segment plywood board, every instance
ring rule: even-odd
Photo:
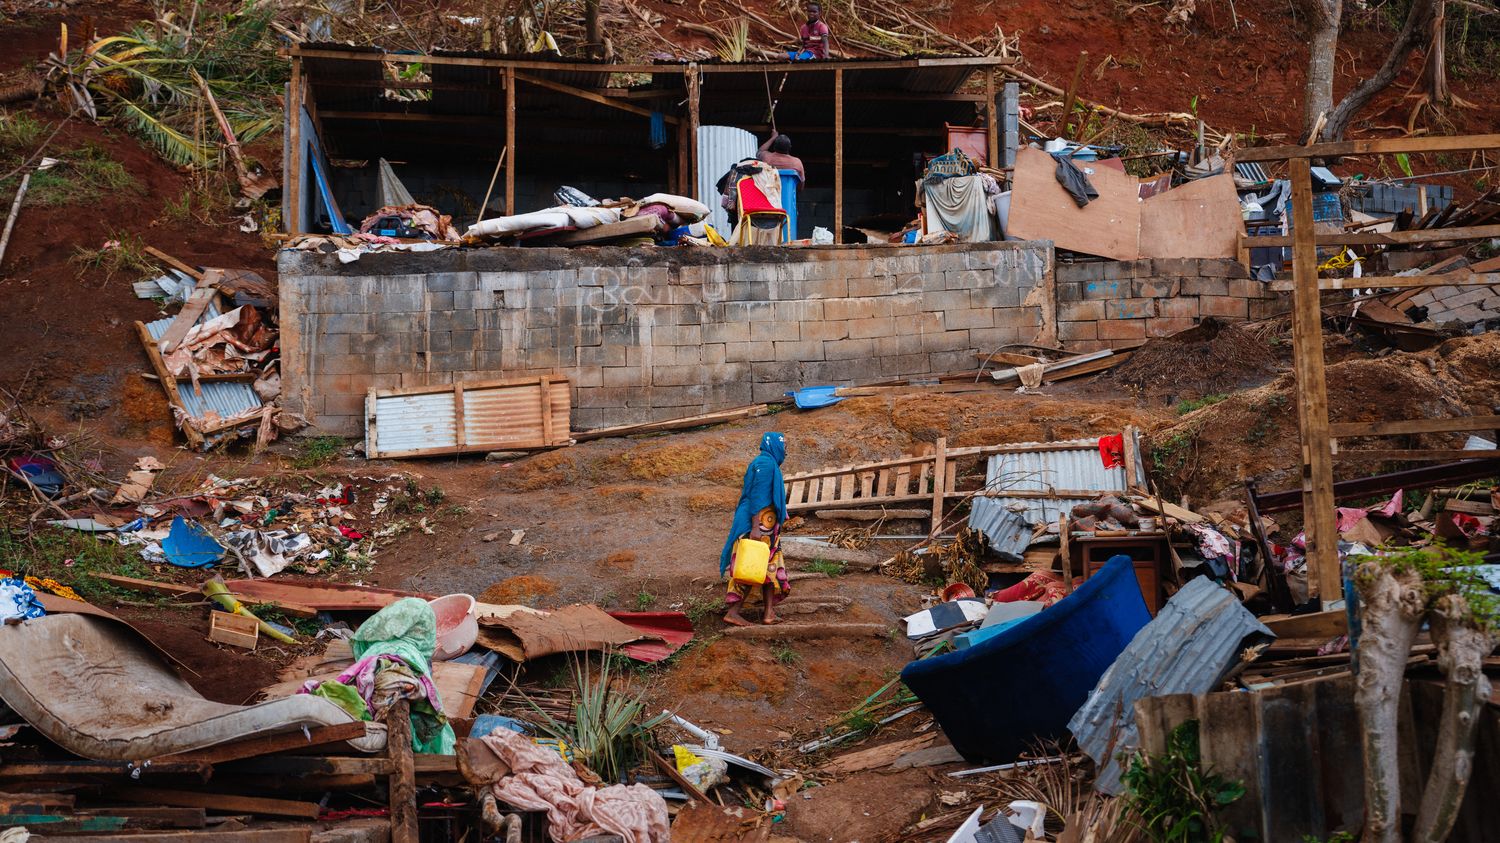
[[[1079,163],[1100,196],[1080,209],[1055,177],[1056,163],[1048,153],[1028,147],[1018,151],[1013,177],[1012,197],[1006,234],[1017,238],[1051,240],[1059,248],[1120,260],[1132,260],[1139,257],[1139,236],[1142,212],[1138,181],[1125,173],[1088,162]]]
[[[1141,257],[1164,258],[1234,258],[1237,252],[1239,235],[1245,230],[1232,177],[1226,173],[1187,183],[1144,199],[1139,236],[1139,253]]]

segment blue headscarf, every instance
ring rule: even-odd
[[[751,531],[754,516],[767,507],[775,507],[778,524],[787,520],[785,485],[780,466],[785,456],[785,436],[778,432],[767,432],[761,439],[760,452],[747,466],[740,496],[728,537],[721,553],[720,575],[724,577],[730,563],[734,543]]]

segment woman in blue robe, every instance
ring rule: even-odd
[[[790,594],[790,585],[779,546],[779,532],[787,517],[785,485],[780,466],[785,457],[785,437],[782,433],[768,432],[761,439],[760,452],[747,467],[733,521],[720,557],[720,575],[727,578],[725,622],[732,625],[747,626],[751,623],[742,616],[741,609],[758,584],[741,582],[729,576],[733,564],[735,543],[741,539],[759,540],[770,545],[770,562],[764,582],[759,584],[764,600],[763,624],[779,623],[773,607]]]

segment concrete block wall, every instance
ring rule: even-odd
[[[489,249],[373,254],[343,265],[333,255],[286,251],[280,255],[283,392],[288,408],[307,417],[318,431],[358,436],[363,430],[363,401],[368,390],[476,381],[541,373],[562,374],[573,380],[574,429],[648,421],[782,398],[785,393],[806,385],[858,383],[973,368],[976,351],[1035,341],[1043,327],[1042,307],[1023,303],[1047,278],[1053,253],[1049,241],[925,247],[876,247],[689,249]]]
[[[1157,259],[1129,261],[1105,261],[1058,264],[1055,272],[1058,339],[1066,348],[1087,351],[1138,344],[1144,340],[1187,330],[1209,316],[1229,321],[1244,321],[1264,318],[1290,310],[1290,295],[1270,292],[1267,284],[1250,278],[1244,266],[1230,259]]]
[[[1441,286],[1426,289],[1410,299],[1405,306],[1422,306],[1428,308],[1428,320],[1438,324],[1458,322],[1464,326],[1493,319],[1500,319],[1500,286]]]

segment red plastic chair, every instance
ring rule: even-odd
[[[740,212],[748,221],[751,227],[762,230],[779,229],[778,242],[786,242],[789,238],[789,217],[786,210],[775,206],[755,183],[753,177],[745,176],[736,181],[736,191]]]

